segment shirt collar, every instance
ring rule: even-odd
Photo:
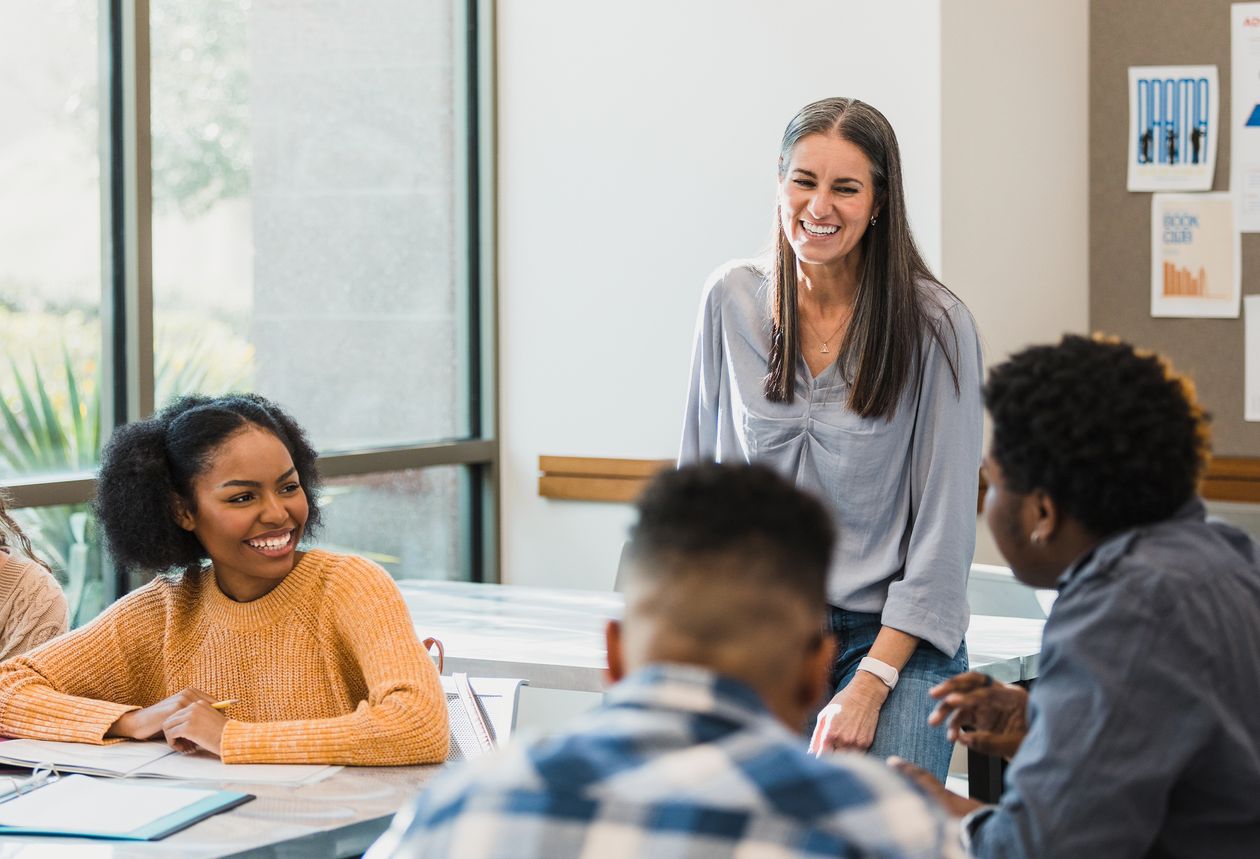
[[[1072,582],[1087,575],[1095,570],[1107,568],[1117,559],[1126,553],[1135,538],[1149,529],[1170,521],[1203,521],[1206,517],[1206,507],[1201,499],[1196,496],[1185,503],[1168,519],[1142,525],[1118,532],[1100,542],[1076,560],[1060,575],[1055,586],[1061,591]]]
[[[605,703],[610,706],[644,707],[718,716],[741,723],[774,718],[758,694],[747,684],[698,665],[673,663],[653,663],[626,677],[608,690]]]

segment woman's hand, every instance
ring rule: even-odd
[[[203,692],[194,688],[188,688],[148,707],[127,712],[112,724],[106,733],[106,737],[120,737],[141,740],[150,740],[163,732],[165,722],[175,713],[198,702],[203,702],[208,706],[215,700]]]
[[[824,752],[844,750],[865,751],[872,745],[878,723],[880,711],[890,691],[879,679],[865,671],[858,671],[850,682],[834,696],[830,703],[819,713],[809,748],[810,753],[820,757]]]
[[[175,712],[164,722],[162,729],[168,744],[174,749],[181,752],[209,751],[220,757],[222,736],[227,717],[208,702],[199,700]]]
[[[1012,758],[1028,732],[1027,715],[1028,692],[1019,686],[992,682],[991,678],[978,672],[968,672],[956,676],[932,688],[929,694],[940,702],[929,717],[928,723],[935,726],[946,722],[948,738],[980,753]]]

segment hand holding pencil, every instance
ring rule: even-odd
[[[173,713],[162,725],[162,730],[168,744],[177,751],[188,753],[204,750],[220,756],[222,734],[228,718],[223,711],[235,704],[239,703],[238,699],[226,699],[212,702],[198,701]]]

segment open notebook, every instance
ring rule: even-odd
[[[210,816],[235,807],[254,798],[251,794],[232,791],[211,790],[94,778],[82,775],[57,776],[43,771],[27,779],[0,779],[0,835],[59,835],[124,840],[156,840],[178,831]]]
[[[104,745],[20,739],[0,741],[0,763],[21,767],[48,766],[60,772],[73,772],[104,776],[169,778],[178,780],[272,784],[295,786],[319,781],[340,770],[339,766],[283,764],[225,764],[217,757],[208,753],[184,754],[173,750],[163,742],[123,742]]]

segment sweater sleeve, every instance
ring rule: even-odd
[[[911,452],[911,523],[903,577],[890,584],[881,623],[924,639],[948,656],[955,653],[962,641],[969,621],[966,586],[975,543],[976,512],[983,423],[981,346],[971,315],[960,301],[948,310],[938,323],[957,372],[957,392],[947,354],[933,337],[929,339],[919,389]]]
[[[68,627],[68,609],[65,597],[59,584],[44,568],[33,562],[19,564],[11,562],[0,567],[0,576],[6,579],[1,587],[7,604],[4,627],[0,632],[0,661],[22,654],[65,632]]]
[[[135,665],[153,666],[157,657],[151,643],[160,640],[163,627],[163,599],[155,586],[150,585],[115,603],[93,622],[28,653],[0,664],[0,733],[12,737],[104,744],[106,731],[123,714],[153,702],[137,701],[138,685],[131,669]],[[122,644],[124,636],[129,643],[125,649]]]
[[[345,671],[357,668],[368,687],[368,695],[350,714],[324,719],[265,722],[227,721],[222,737],[221,756],[226,763],[316,763],[371,766],[440,763],[448,754],[449,734],[445,696],[435,667],[418,640],[405,601],[393,580],[379,567],[361,558],[347,558],[329,582],[324,611],[330,612],[327,635],[322,642],[328,664]]]

